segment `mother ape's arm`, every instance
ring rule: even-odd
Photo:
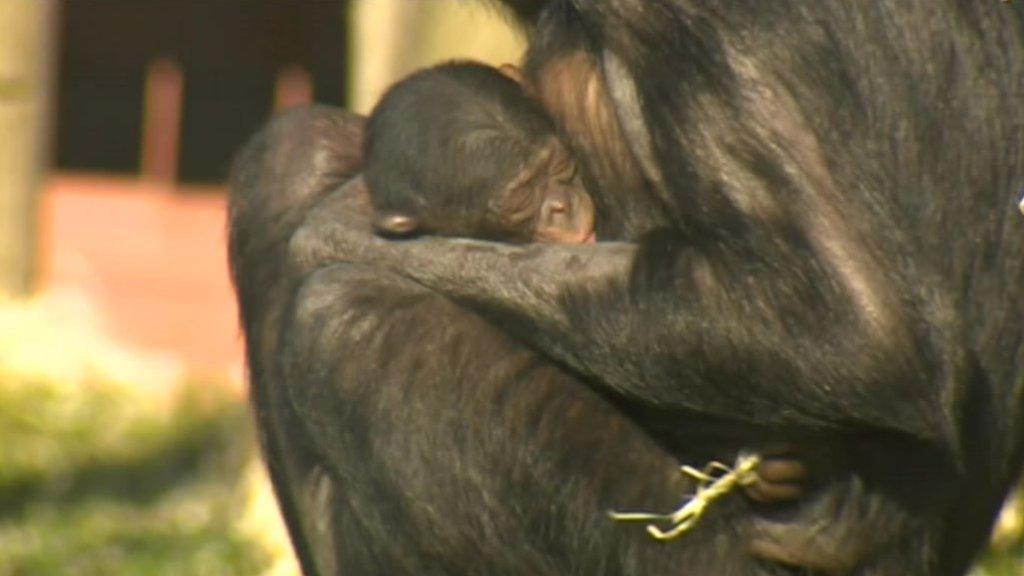
[[[640,400],[764,424],[796,424],[814,427],[889,429],[929,440],[948,441],[951,433],[932,374],[918,358],[921,350],[892,332],[884,334],[864,319],[863,312],[831,269],[818,258],[800,235],[750,223],[740,231],[655,235],[638,244],[604,243],[592,246],[516,246],[442,239],[388,242],[370,234],[363,202],[341,196],[324,201],[292,239],[291,256],[305,266],[334,260],[372,264],[400,273],[476,308],[550,356],[623,395]],[[903,328],[902,317],[888,319]]]
[[[601,68],[605,85],[618,69],[636,75],[632,92],[616,81],[608,92],[634,151],[648,170],[672,168],[688,160],[683,140],[697,134],[704,138],[693,146],[727,156],[739,142],[752,144],[719,170],[712,166],[703,175],[707,182],[691,182],[683,169],[656,175],[663,196],[676,212],[700,211],[710,195],[723,195],[722,173],[759,162],[780,181],[765,183],[761,194],[780,207],[776,216],[759,217],[736,210],[720,218],[704,216],[705,225],[697,231],[677,222],[674,231],[651,235],[636,244],[601,243],[595,246],[512,246],[434,239],[391,244],[373,237],[357,214],[325,204],[292,239],[292,257],[311,262],[339,259],[385,267],[468,304],[551,357],[628,398],[766,425],[782,424],[855,430],[882,429],[946,443],[954,436],[950,403],[955,395],[940,378],[954,372],[933,333],[941,333],[918,311],[897,267],[877,257],[844,223],[862,221],[872,233],[882,234],[889,225],[857,211],[856,192],[833,182],[798,102],[779,97],[788,93],[786,85],[768,85],[747,106],[735,83],[751,70],[736,70],[723,54],[719,34],[740,33],[729,20],[690,18],[704,3],[611,1],[599,2],[560,2],[546,33],[560,38],[571,28],[586,38],[577,45],[594,62],[604,58]],[[602,91],[599,81],[552,113],[587,110],[594,94]],[[816,85],[802,86],[804,101],[819,97],[818,115],[837,108]],[[761,54],[754,43],[735,62],[749,66]],[[648,148],[637,145],[650,129]],[[615,139],[614,133],[600,132],[597,139]],[[808,68],[805,75],[816,79],[820,70]],[[713,124],[720,117],[734,118],[731,123]],[[583,150],[587,156],[600,156],[600,150]],[[759,181],[757,173],[738,185]],[[702,196],[690,192],[703,183]],[[762,88],[771,78],[759,77]]]

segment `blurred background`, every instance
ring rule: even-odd
[[[225,179],[234,152],[275,111],[316,101],[367,111],[390,83],[417,68],[458,56],[495,63],[518,62],[525,40],[497,8],[465,0],[0,0],[0,575],[99,574],[298,574],[259,460],[246,402],[241,342],[226,264]],[[975,571],[979,575],[1023,575],[1021,503],[1015,498],[1006,508],[990,552]]]

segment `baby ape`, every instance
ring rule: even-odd
[[[525,94],[518,83],[491,67],[462,61],[417,72],[389,89],[372,113],[367,125],[364,172],[377,214],[376,229],[386,236],[406,236],[427,233],[445,236],[459,236],[513,242],[585,243],[594,241],[594,204],[584,189],[573,158],[556,136],[554,125],[538,104]]]

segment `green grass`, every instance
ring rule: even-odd
[[[247,505],[242,469],[253,454],[253,441],[245,403],[199,385],[184,386],[180,395],[159,402],[126,388],[97,384],[71,386],[0,376],[0,576],[59,575],[209,575],[258,574],[268,568],[271,560],[265,549],[238,526]]]

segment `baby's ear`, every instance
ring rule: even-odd
[[[387,212],[377,216],[374,222],[374,226],[378,234],[388,237],[404,238],[416,235],[421,233],[421,226],[419,221],[414,217],[399,213]]]

